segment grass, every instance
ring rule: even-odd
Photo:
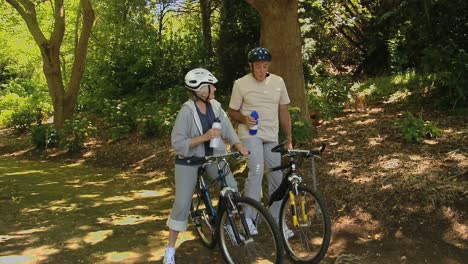
[[[172,190],[166,177],[154,178],[148,175],[128,174],[112,169],[100,169],[74,164],[67,164],[19,160],[3,156],[0,160],[0,216],[0,263],[36,263],[40,262],[55,263],[89,263],[130,262],[135,263],[156,261],[161,259],[167,235],[165,221],[172,203]],[[179,243],[195,238],[189,235],[181,238]]]

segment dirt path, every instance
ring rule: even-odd
[[[328,144],[322,161],[318,162],[319,174],[319,189],[328,205],[333,224],[331,246],[323,263],[465,263],[468,258],[468,186],[468,165],[467,126],[466,117],[437,114],[423,117],[437,125],[444,133],[441,138],[427,141],[419,145],[406,145],[393,124],[403,110],[396,108],[390,109],[374,108],[365,113],[349,113],[319,127],[316,139],[304,148],[317,146],[322,140]],[[116,143],[92,142],[86,151],[72,155],[55,150],[40,152],[31,148],[27,138],[13,135],[8,130],[1,130],[0,139],[0,263],[160,263],[167,236],[165,220],[172,203],[172,153],[167,139],[147,139],[133,138]],[[185,232],[179,241],[177,255],[178,263],[221,263],[221,255],[216,251],[207,250],[196,239],[193,232]],[[302,168],[307,169],[311,165],[305,162]]]

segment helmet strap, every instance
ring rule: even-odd
[[[194,91],[191,92],[195,95],[195,97],[202,101],[206,104],[210,103],[208,101],[208,100],[210,96],[211,92],[211,85],[208,85],[208,94],[205,99],[202,98],[198,96],[196,92]]]

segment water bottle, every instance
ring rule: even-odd
[[[222,142],[221,137],[216,137],[218,138],[212,138],[210,141],[210,147],[213,148],[219,148]],[[215,119],[215,120],[212,125],[212,128],[217,128],[221,129],[221,124],[219,119]]]
[[[257,134],[258,124],[258,117],[259,117],[257,112],[256,111],[252,111],[254,112],[251,112],[251,117],[255,119],[256,121],[255,125],[249,128],[249,131],[250,135],[255,135]]]

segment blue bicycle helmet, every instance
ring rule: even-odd
[[[248,62],[251,63],[257,62],[260,61],[270,61],[272,60],[272,56],[268,49],[262,47],[258,47],[253,49],[248,53]]]

